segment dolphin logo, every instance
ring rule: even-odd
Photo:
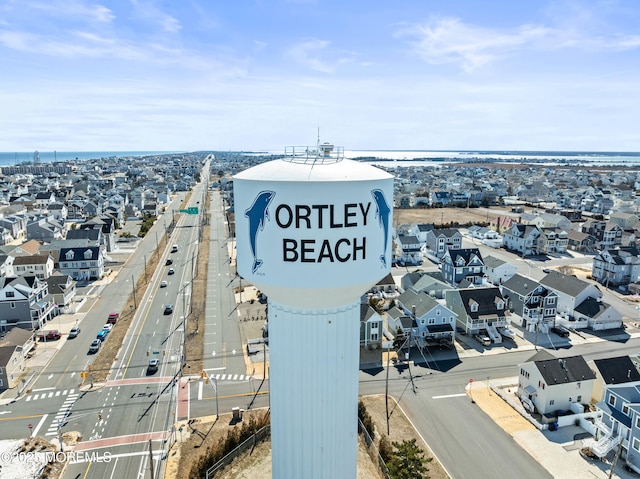
[[[254,259],[252,267],[252,273],[255,273],[259,267],[263,264],[263,261],[257,258],[257,240],[258,232],[264,230],[265,220],[269,219],[269,215],[268,208],[275,195],[274,191],[265,190],[259,193],[254,200],[250,208],[245,211],[245,215],[249,220],[249,230],[251,251]]]
[[[386,255],[388,239],[390,215],[391,210],[385,198],[383,191],[379,189],[373,189],[371,192],[373,198],[376,205],[376,211],[375,215],[378,217],[380,226],[383,228],[384,240],[384,246],[383,253],[380,257],[381,264],[386,267]]]

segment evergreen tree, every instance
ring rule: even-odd
[[[390,476],[394,479],[428,479],[427,473],[428,469],[424,464],[431,461],[431,458],[428,459],[424,457],[424,451],[417,446],[415,438],[410,440],[406,440],[400,443],[394,441],[392,444],[396,449],[387,465],[388,467]]]

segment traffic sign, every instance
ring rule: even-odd
[[[30,430],[33,428],[33,425],[30,423],[29,422],[28,427]]]
[[[179,212],[181,213],[194,214],[198,214],[198,207],[189,207],[185,209],[180,209]]]

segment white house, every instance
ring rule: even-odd
[[[489,255],[484,258],[485,270],[485,274],[488,281],[497,286],[503,283],[512,277],[517,273],[517,267],[498,258]]]
[[[592,390],[596,377],[582,356],[575,356],[564,358],[556,358],[543,349],[537,353],[527,362],[519,364],[518,388],[517,394],[523,403],[531,412],[535,411],[543,415],[549,413],[553,414],[557,412],[570,410],[572,403],[589,404],[592,394]]]
[[[551,271],[538,282],[544,286],[556,292],[558,298],[557,313],[563,315],[568,316],[572,316],[576,307],[588,298],[602,298],[603,294],[598,287],[585,281],[581,280],[574,276],[560,273],[556,271]]]

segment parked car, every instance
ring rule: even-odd
[[[159,364],[159,360],[157,359],[151,359],[148,364],[147,371],[147,375],[155,374],[154,373],[158,371]]]
[[[78,336],[81,330],[79,326],[75,326],[71,328],[68,337],[69,339],[74,338]]]
[[[168,258],[165,263],[165,265],[169,265],[173,264],[173,260],[172,258]]]
[[[110,323],[106,323],[103,327],[102,329],[108,331],[106,332],[110,332],[112,330],[113,326],[114,325]]]
[[[171,304],[166,304],[164,308],[164,314],[167,315],[172,313],[173,311],[173,305]]]
[[[96,353],[99,351],[101,344],[101,340],[99,339],[94,339],[90,345],[89,349],[89,353],[91,354]]]
[[[566,328],[562,326],[555,326],[550,329],[550,331],[564,338],[569,337],[570,333],[570,331]]]
[[[173,268],[170,268],[168,271],[168,275],[173,275],[175,272]]]
[[[100,340],[101,342],[105,340],[108,334],[108,331],[104,330],[100,330],[97,335],[96,338]]]
[[[108,323],[115,324],[119,318],[119,313],[115,312],[113,312],[109,314],[107,321]]]
[[[160,288],[168,287],[166,286],[168,285],[167,281],[163,280],[160,284]]]
[[[171,249],[172,254],[173,253],[178,251],[178,245],[176,245],[174,244]]]
[[[484,334],[477,334],[473,337],[484,346],[489,346],[491,345],[491,341],[490,337]]]
[[[61,335],[59,331],[57,330],[52,330],[48,331],[43,331],[38,334],[38,339],[42,341],[56,340],[60,339]]]
[[[549,273],[551,272],[551,269],[549,268],[543,268],[543,272],[548,274]]]

